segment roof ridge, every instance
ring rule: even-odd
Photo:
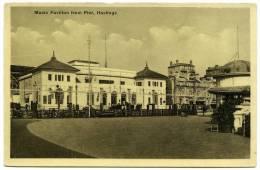
[[[68,64],[62,62],[58,60],[57,60],[55,56],[52,56],[50,60],[40,65],[31,71],[33,72],[41,70],[50,70],[61,71],[74,72],[81,71]]]

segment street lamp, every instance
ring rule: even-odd
[[[60,110],[60,106],[62,100],[63,102],[63,96],[64,98],[63,91],[59,86],[59,85],[56,86],[57,88],[55,92],[55,96],[58,106],[58,110]]]

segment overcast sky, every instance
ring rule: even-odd
[[[91,60],[99,62],[104,66],[105,45],[104,41],[105,33],[107,33],[107,46],[108,66],[111,67],[139,71],[143,69],[146,59],[151,69],[167,75],[167,68],[170,62],[178,59],[181,62],[189,62],[191,59],[195,65],[196,70],[202,77],[205,73],[205,70],[208,66],[221,65],[231,61],[237,50],[236,35],[236,27],[238,24],[239,30],[239,45],[240,59],[246,60],[250,60],[250,17],[248,8],[227,8],[223,9],[211,8],[172,8],[167,7],[161,8],[156,7],[122,8],[89,8],[85,7],[77,8],[38,8],[13,7],[11,11],[11,29],[12,33],[11,48],[11,60],[12,64],[32,66],[37,66],[49,60],[52,55],[52,50],[55,49],[56,56],[58,60],[65,62],[76,59],[88,60],[88,50],[86,41],[89,34],[92,40],[91,55]],[[116,11],[117,15],[112,16],[106,15],[38,15],[34,14],[34,10],[57,11],[82,11],[86,10],[95,12],[99,10],[104,11]]]

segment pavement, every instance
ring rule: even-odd
[[[173,116],[165,116],[161,117],[131,117],[109,118],[56,119],[28,120],[12,120],[12,129],[16,129],[13,135],[17,141],[12,140],[12,145],[13,155],[17,156],[46,156],[54,157],[53,155],[60,157],[85,157],[108,158],[161,158],[184,159],[226,159],[249,158],[250,152],[250,138],[245,137],[228,133],[214,133],[209,131],[210,123],[209,125],[210,117],[192,116],[185,117]],[[24,135],[23,128],[31,135]],[[23,135],[22,140],[18,137]],[[44,151],[47,147],[49,152]],[[16,142],[20,143],[18,148]],[[28,149],[28,142],[31,145]],[[23,155],[20,154],[22,149]],[[49,145],[53,146],[50,149]],[[23,148],[25,145],[27,148]]]

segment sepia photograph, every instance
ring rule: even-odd
[[[140,166],[174,166],[178,167],[197,166],[228,166],[251,167],[255,165],[256,151],[256,45],[255,4],[213,4],[209,5],[169,4],[53,4],[18,4],[5,4],[5,62],[6,82],[5,93],[6,97],[5,124],[5,161],[7,165],[24,166]]]

